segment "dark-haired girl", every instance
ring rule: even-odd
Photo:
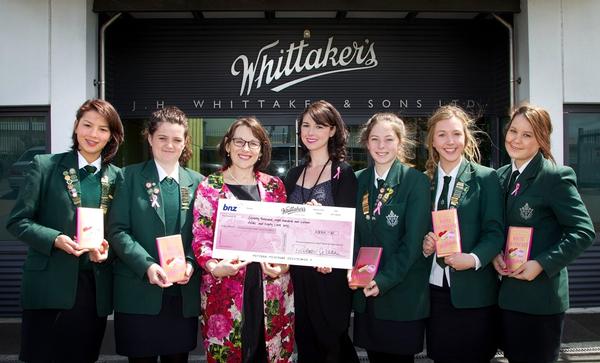
[[[75,239],[77,207],[102,208],[105,212],[110,209],[115,183],[122,178],[120,169],[111,164],[124,137],[123,127],[119,116],[111,104],[103,100],[93,99],[85,102],[78,109],[72,135],[73,144],[71,152],[35,156],[16,203],[7,221],[7,229],[29,247],[24,269],[22,285],[22,303],[23,309],[20,360],[27,362],[95,362],[98,357],[106,325],[106,316],[112,312],[112,271],[110,263],[105,262],[108,256],[108,242],[104,240],[101,249],[80,249]]]
[[[289,203],[349,207],[354,207],[357,183],[353,170],[345,161],[348,134],[341,116],[334,106],[322,100],[313,103],[307,107],[298,120],[301,144],[305,152],[305,163],[288,171],[285,184]],[[351,293],[346,280],[346,270],[317,267],[292,266],[291,273],[295,290],[296,336],[299,363],[310,362],[359,362],[356,352],[348,334],[349,321],[351,308]]]
[[[199,274],[191,248],[192,230],[192,208],[194,191],[201,179],[201,175],[183,166],[191,157],[187,118],[181,110],[172,106],[153,112],[144,132],[152,152],[152,160],[123,168],[124,180],[118,187],[110,220],[111,245],[118,256],[114,266],[115,336],[117,353],[128,356],[130,362],[156,362],[159,355],[162,362],[178,363],[188,361],[189,352],[196,347],[199,309]],[[156,237],[181,234],[186,254],[187,266],[184,280],[173,284],[168,282],[165,272],[159,264]]]

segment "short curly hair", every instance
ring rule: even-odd
[[[184,112],[175,106],[168,106],[154,112],[153,112],[141,134],[146,138],[154,134],[160,125],[160,123],[166,122],[168,123],[180,125],[184,127],[184,137],[185,139],[184,148],[179,158],[179,162],[182,166],[186,166],[188,162],[192,157],[191,140],[187,118]],[[149,145],[150,151],[152,147]]]

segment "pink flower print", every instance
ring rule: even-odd
[[[266,287],[266,292],[267,300],[277,300],[281,301],[283,297],[283,293],[280,286],[278,284],[268,283]]]
[[[230,319],[221,314],[216,314],[209,317],[207,324],[208,328],[208,337],[212,337],[221,340],[227,337],[232,329],[233,323]]]
[[[241,309],[243,297],[243,286],[237,281],[230,279],[222,279],[223,286],[228,296],[232,296],[234,300],[234,304]]]
[[[205,198],[201,196],[195,199],[195,208],[201,216],[212,216],[214,210],[212,205],[210,201],[206,198]]]

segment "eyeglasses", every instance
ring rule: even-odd
[[[239,149],[244,148],[247,143],[249,148],[249,149],[256,150],[260,149],[262,144],[258,141],[253,140],[249,141],[247,141],[241,138],[232,138],[232,142],[236,147],[241,148]]]

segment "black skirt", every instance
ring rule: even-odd
[[[487,362],[493,358],[497,349],[497,339],[496,335],[498,311],[496,306],[465,309],[457,309],[452,305],[450,293],[450,289],[430,285],[430,297],[431,305],[430,316],[427,321],[426,342],[428,357],[436,361],[441,361],[450,363]]]
[[[261,362],[267,362],[267,357],[265,337],[263,285],[261,265],[257,262],[252,262],[246,268],[244,287],[242,325],[242,330],[241,334],[242,340],[242,362],[246,363]]]
[[[294,289],[295,318],[295,336],[298,353],[298,362],[341,362],[345,363],[358,362],[358,358],[351,340],[348,335],[349,320],[351,311],[351,291],[348,287],[346,274],[346,270],[334,268],[330,274],[322,274],[313,267],[297,266],[291,266],[291,273]]]
[[[79,271],[76,299],[73,308],[68,310],[51,309],[29,310],[24,310],[22,315],[20,360],[26,362],[51,362],[80,363],[95,362],[98,358],[106,326],[106,317],[98,317],[96,303],[95,281],[92,271]]]
[[[373,309],[372,298],[367,298],[366,312],[362,313],[355,313],[354,324],[354,344],[367,350],[378,352],[402,355],[413,355],[419,353],[423,350],[425,327],[425,319],[410,321],[396,321],[376,319]]]
[[[559,352],[563,328],[564,318],[564,313],[549,315],[536,315],[501,309],[501,347],[504,352],[505,357],[510,360],[535,363],[542,362],[552,362],[557,360]]]
[[[118,354],[130,357],[147,357],[185,353],[189,352],[196,348],[198,331],[198,317],[187,318],[183,316],[182,307],[182,297],[163,293],[161,312],[157,315],[130,314],[116,312],[114,317],[116,349]]]

